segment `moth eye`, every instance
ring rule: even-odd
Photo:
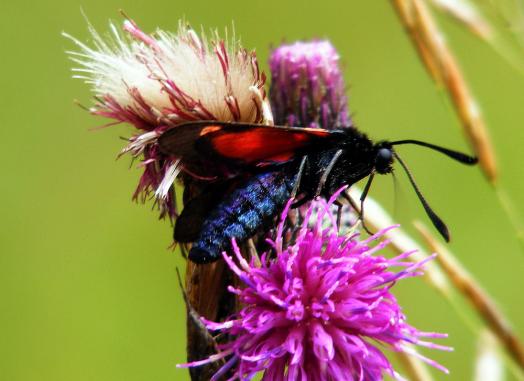
[[[392,157],[392,153],[390,149],[384,148],[380,148],[377,154],[377,160],[381,162],[387,162],[391,161]]]

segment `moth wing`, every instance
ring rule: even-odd
[[[331,131],[314,128],[303,128],[271,126],[252,124],[209,122],[191,122],[173,128],[165,132],[159,139],[159,146],[163,153],[181,158],[182,162],[190,166],[199,162],[198,166],[210,166],[205,170],[213,172],[218,168],[218,172],[228,171],[235,172],[242,168],[284,163],[303,155],[312,150],[318,150],[331,146],[339,141],[340,136],[338,131]]]
[[[197,239],[203,224],[210,211],[223,199],[228,190],[232,188],[238,180],[234,179],[229,181],[223,181],[209,184],[201,193],[187,201],[180,215],[176,221],[174,231],[174,238],[176,242],[185,243],[193,242]]]

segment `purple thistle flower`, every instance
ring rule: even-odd
[[[273,51],[269,61],[272,77],[272,82],[270,90],[270,99],[276,124],[307,127],[319,127],[329,129],[344,127],[348,127],[352,125],[347,106],[347,99],[342,74],[338,66],[339,55],[329,41],[314,41],[312,42],[299,42],[289,45],[282,45]]]
[[[257,372],[263,372],[263,380],[381,380],[386,373],[397,379],[402,379],[382,352],[381,347],[412,354],[446,373],[447,369],[416,352],[412,345],[444,350],[452,349],[424,340],[428,338],[444,338],[445,334],[422,332],[409,325],[390,289],[399,280],[420,275],[422,266],[434,256],[417,263],[408,261],[411,251],[390,259],[377,254],[389,243],[385,240],[372,247],[371,243],[396,226],[385,229],[365,240],[359,240],[358,235],[340,236],[330,208],[338,193],[329,202],[319,201],[311,205],[295,242],[283,248],[284,220],[278,227],[275,241],[270,241],[274,250],[248,262],[243,258],[237,245],[232,243],[237,263],[230,256],[222,254],[228,265],[244,284],[243,288],[228,287],[230,291],[237,295],[243,307],[238,314],[221,324],[202,319],[208,329],[230,335],[232,341],[220,346],[221,352],[206,359],[180,366],[193,367],[226,358],[226,363],[214,376],[212,380],[217,380],[228,372],[234,371],[233,379],[250,380]],[[291,201],[281,217],[286,218]]]

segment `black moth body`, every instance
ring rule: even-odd
[[[269,230],[291,196],[295,196],[299,205],[318,196],[329,197],[344,185],[349,186],[367,177],[373,178],[374,174],[387,174],[391,172],[394,159],[398,160],[407,173],[425,209],[435,226],[445,238],[450,239],[446,226],[432,210],[420,193],[407,169],[393,149],[394,144],[418,144],[437,150],[463,163],[472,164],[476,162],[475,158],[426,143],[416,141],[386,142],[373,143],[366,135],[354,128],[327,130],[210,122],[195,122],[178,126],[164,133],[159,139],[160,149],[165,153],[180,158],[182,164],[192,174],[209,180],[201,194],[187,202],[175,225],[174,236],[176,242],[192,243],[188,258],[197,263],[208,263],[220,259],[222,251],[229,249],[233,238],[240,243],[248,239],[258,232]],[[266,141],[268,134],[273,138]],[[364,192],[369,189],[370,180]]]

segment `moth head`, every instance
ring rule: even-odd
[[[375,156],[375,171],[380,174],[387,174],[392,172],[392,167],[394,159],[394,153],[392,148],[390,144],[384,142],[376,145]]]

